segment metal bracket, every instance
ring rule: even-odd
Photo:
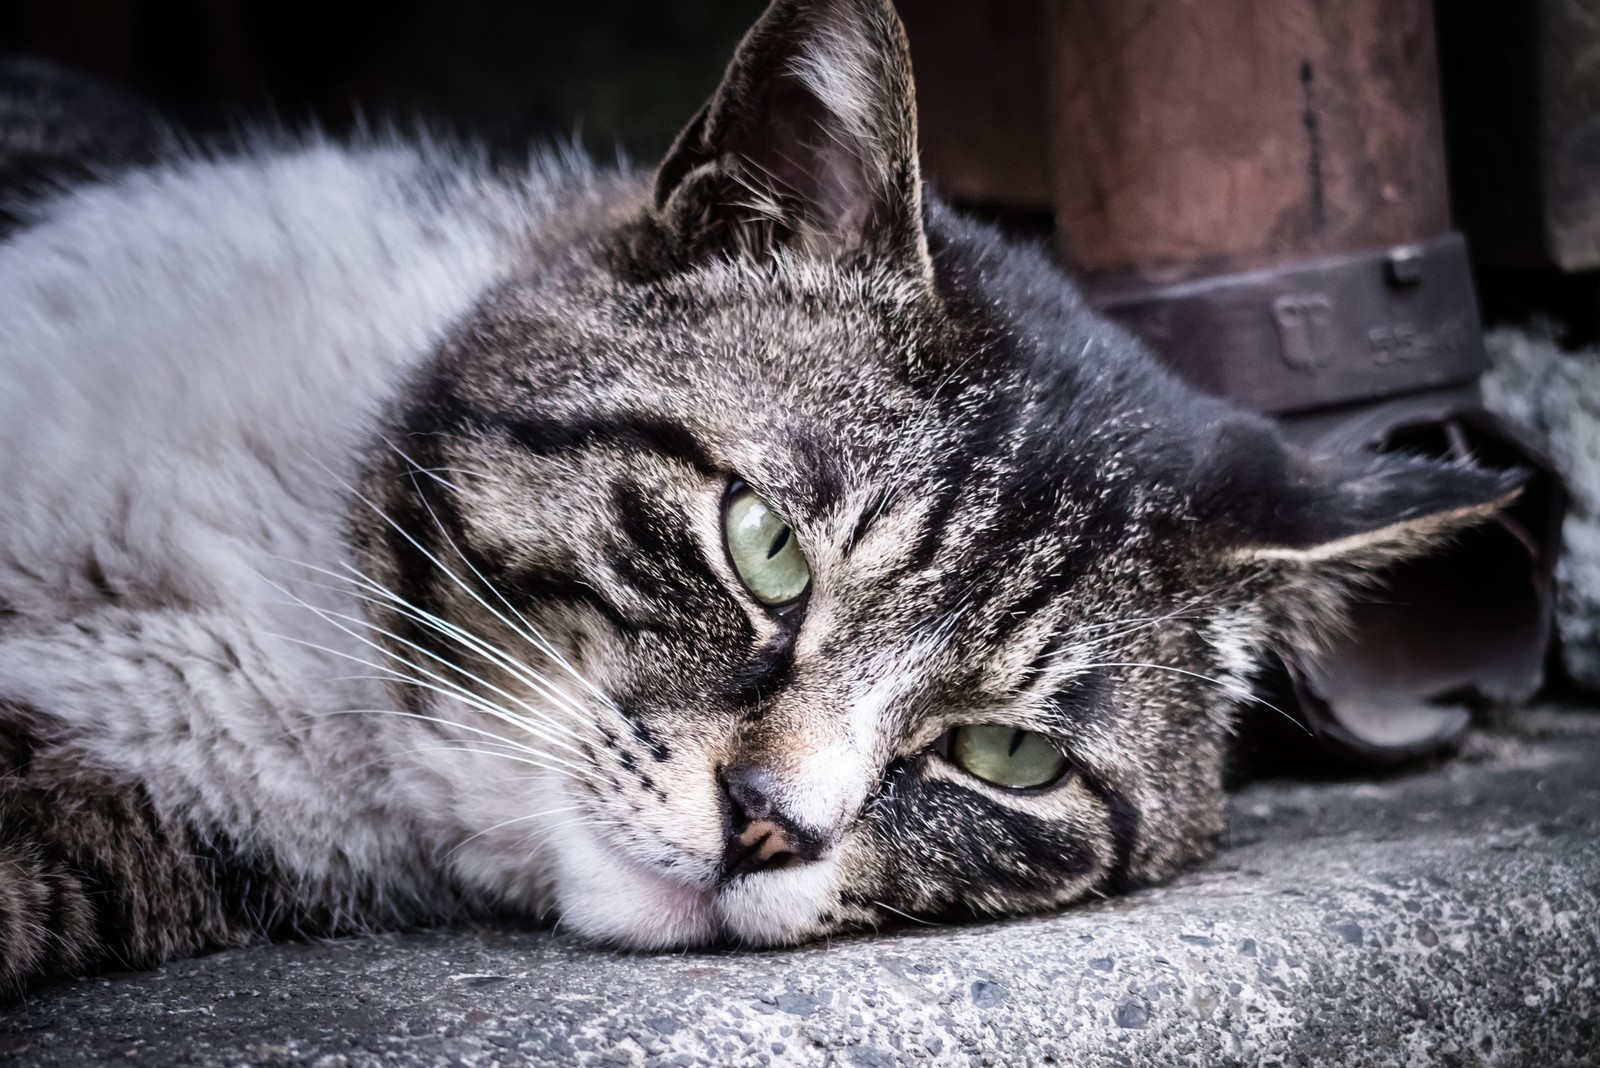
[[[1201,389],[1263,412],[1286,413],[1352,403],[1474,380],[1487,365],[1464,242],[1459,234],[1451,233],[1427,242],[1296,262],[1281,267],[1230,274],[1139,290],[1089,294],[1100,308],[1144,338],[1177,373]]]

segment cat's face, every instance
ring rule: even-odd
[[[1202,852],[1220,827],[1223,738],[1259,656],[1323,623],[1347,566],[1399,550],[1505,492],[1487,475],[1450,475],[1426,508],[1398,514],[1421,464],[1334,470],[1289,453],[1265,424],[1192,394],[1157,370],[1134,342],[1087,311],[1041,257],[920,203],[904,48],[887,3],[776,4],[742,47],[723,89],[662,165],[651,204],[558,267],[507,285],[455,334],[397,412],[364,480],[376,511],[355,518],[365,569],[410,607],[375,607],[397,653],[433,671],[401,696],[473,752],[433,767],[466,844],[451,854],[463,879],[514,901],[552,907],[578,932],[632,946],[789,942],[884,919],[1026,912],[1161,876]]]

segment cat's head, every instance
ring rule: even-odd
[[[777,1],[743,43],[721,87],[647,185],[610,205],[610,222],[490,296],[453,335],[394,413],[363,482],[384,515],[357,506],[357,539],[390,649],[416,665],[400,694],[428,729],[473,752],[426,755],[439,822],[467,841],[448,853],[461,879],[506,900],[555,909],[572,930],[629,946],[787,942],[885,919],[1027,912],[1162,876],[1204,851],[1220,826],[1222,754],[1232,715],[1265,651],[1310,643],[1364,568],[1399,557],[1488,512],[1515,488],[1499,475],[1398,457],[1346,460],[1299,455],[1266,422],[1194,393],[1160,370],[1132,338],[1091,312],[1043,258],[922,200],[907,50],[888,0]]]

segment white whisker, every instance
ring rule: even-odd
[[[527,730],[529,725],[524,718],[497,706],[469,690],[440,677],[370,642],[366,643],[398,661],[437,680],[441,685],[430,683],[355,655],[292,636],[267,633],[269,636],[309,648],[356,663],[382,673],[377,679],[388,682],[401,682],[437,693],[462,702],[493,718]],[[531,748],[526,750],[570,767],[575,766],[561,758]],[[581,750],[561,740],[543,739],[549,741],[555,741],[580,756],[585,755]],[[465,724],[456,723],[460,728],[477,730]]]
[[[435,685],[395,672],[369,660],[288,635],[271,635],[278,638],[348,659],[380,671],[391,671],[395,681],[402,681],[460,700],[486,714],[524,729],[546,741],[559,745],[576,754],[582,755],[580,750],[565,739],[548,735],[539,721],[520,715],[490,701],[485,697],[412,661],[343,625],[329,616],[337,616],[300,601],[302,605],[348,636],[433,681]],[[477,678],[458,666],[446,664],[471,678]],[[568,730],[568,737],[578,737]],[[380,630],[371,624],[361,624]],[[531,711],[537,711],[522,702]]]
[[[505,827],[531,820],[573,811],[580,808],[579,803],[570,804],[505,820],[476,832],[461,841],[444,854],[443,859],[447,859],[466,846],[477,839]]]
[[[488,739],[497,744],[525,752],[525,762],[556,774],[561,774],[582,782],[576,772],[583,769],[562,761],[563,767],[542,762],[557,759],[480,728],[439,717],[402,710],[379,708],[360,709],[338,709],[319,713],[325,716],[348,715],[386,715],[436,724],[444,727],[468,732]]]
[[[573,724],[563,724],[544,715],[544,719],[554,728],[565,730],[574,737],[579,737],[570,726],[590,727],[584,710],[565,692],[529,666],[460,627],[413,605],[386,587],[369,579],[350,567],[350,575],[307,564],[297,564],[313,572],[324,575],[347,585],[339,587],[318,583],[306,584],[355,598],[367,604],[387,606],[415,622],[428,627],[505,668],[521,681],[574,714]],[[327,611],[306,603],[262,575],[264,580],[295,600],[296,604],[320,615]],[[356,620],[346,615],[341,617],[389,635],[399,641],[406,641],[365,620]],[[427,650],[418,650],[460,671],[459,666]],[[346,587],[370,590],[381,595],[381,600],[355,591]]]
[[[484,748],[466,745],[442,745],[418,747],[388,753],[348,769],[350,773],[359,772],[378,764],[404,757],[435,753],[458,753],[491,756],[548,770],[555,770],[544,763],[530,759],[519,750],[525,748],[512,741],[492,738],[488,741],[480,743],[481,746],[496,746],[500,748]],[[378,710],[361,710],[367,713],[372,713]],[[400,714],[392,709],[390,714]]]
[[[543,737],[542,726],[560,732],[570,738],[579,738],[578,734],[540,709],[469,671],[459,664],[367,620],[318,608],[296,600],[333,626],[380,652],[442,683],[453,686],[482,700],[486,698],[439,676],[418,664],[341,626],[336,620],[341,620],[382,634],[462,675],[488,690],[515,703],[528,712],[528,717],[497,706],[518,720],[529,730]],[[571,744],[559,739],[545,739],[575,751]]]
[[[938,923],[912,915],[876,899],[872,899],[870,903],[907,920],[921,925],[933,927],[940,926]]]
[[[540,636],[532,635],[520,630],[483,598],[380,507],[356,487],[320,461],[316,461],[324,471],[425,557],[459,588],[508,628],[529,642],[587,686],[591,685],[568,664],[557,650]],[[370,581],[346,563],[346,568],[356,574],[364,582]]]
[[[428,628],[509,671],[521,681],[573,714],[577,723],[586,727],[585,709],[569,694],[532,667],[455,624],[406,601],[386,588],[374,583],[364,582],[367,588],[383,593],[382,599],[362,594],[351,594],[364,603],[388,607],[409,619]]]
[[[516,617],[526,630],[519,630],[479,597],[458,578],[425,550],[421,550],[459,586],[521,637],[560,666],[598,697],[609,703],[609,699],[596,688],[563,657],[560,653],[494,585],[477,568],[450,536],[429,502],[416,485],[413,476],[413,486],[430,518],[445,541],[479,581]],[[391,448],[413,468],[437,479],[432,473],[423,468],[397,447],[390,443]],[[399,527],[379,510],[379,515],[392,525]]]
[[[622,826],[622,821],[612,818],[596,817],[590,814],[585,814],[549,825],[538,827],[530,831],[517,841],[517,849],[527,848],[531,845],[542,845],[545,839],[555,832],[580,823],[592,828]]]
[[[1173,666],[1144,662],[1102,662],[1079,665],[1084,670],[1099,668],[1129,668],[1165,671],[1191,677],[1215,685],[1235,700],[1259,704],[1289,720],[1310,736],[1312,732],[1291,715],[1272,703],[1248,691],[1241,692],[1235,684],[1194,671]]]

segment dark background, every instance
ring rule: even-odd
[[[261,119],[344,132],[360,121],[453,130],[517,150],[531,140],[577,140],[605,160],[619,150],[638,161],[654,160],[713,87],[739,38],[764,7],[763,0],[607,0],[568,3],[480,0],[0,0],[0,54],[43,56],[131,88],[190,125],[206,131]],[[1588,185],[1590,170],[1554,166],[1551,131],[1593,125],[1597,101],[1579,85],[1555,84],[1548,73],[1550,51],[1600,48],[1600,15],[1588,18],[1589,0],[1445,0],[1435,6],[1455,220],[1472,243],[1489,320],[1520,319],[1553,311],[1575,342],[1597,336],[1594,273],[1559,269],[1541,254],[1548,204],[1560,179]],[[1042,230],[1049,219],[1012,220]],[[993,18],[1019,2],[1005,0]]]
[[[759,0],[698,0],[678,3],[643,0],[587,0],[581,3],[397,0],[8,0],[0,4],[0,52],[47,57],[131,87],[166,110],[204,128],[264,115],[295,125],[314,123],[339,131],[358,121],[402,120],[464,131],[499,142],[577,138],[603,156],[622,146],[636,159],[654,159],[713,88],[737,42],[765,5]]]

